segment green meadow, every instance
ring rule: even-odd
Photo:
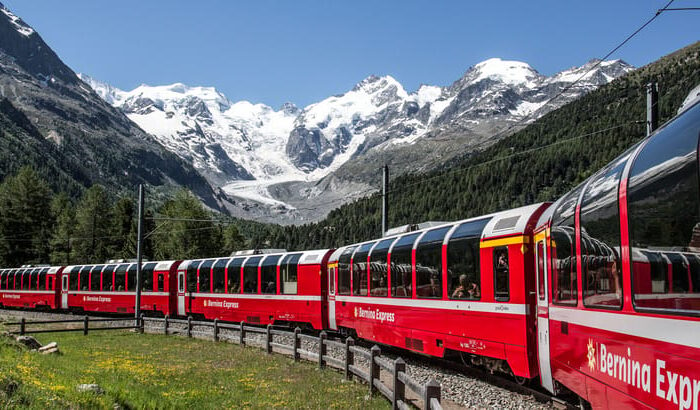
[[[103,331],[84,336],[80,332],[36,335],[41,344],[57,341],[62,355],[44,355],[26,350],[11,338],[0,336],[0,408],[107,408],[111,409],[150,408],[389,408],[389,403],[382,397],[366,398],[368,386],[353,382],[345,382],[341,374],[331,369],[319,370],[310,362],[295,363],[291,358],[277,354],[269,355],[256,348],[177,337],[117,331]],[[77,385],[95,383],[105,390],[103,394],[77,391]]]

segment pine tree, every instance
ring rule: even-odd
[[[84,194],[77,206],[75,214],[75,227],[71,258],[74,263],[102,263],[114,256],[113,242],[115,235],[112,231],[113,222],[111,202],[104,188],[100,185],[92,185]]]
[[[23,167],[16,176],[7,178],[0,187],[0,260],[3,266],[17,266],[23,264],[39,264],[48,262],[50,250],[49,242],[53,225],[50,208],[52,194],[46,182],[40,178],[32,168]]]
[[[74,207],[66,193],[60,193],[55,196],[51,202],[51,212],[52,218],[56,221],[50,242],[51,251],[50,258],[51,264],[62,265],[69,265],[71,262],[70,256],[71,252],[71,239],[73,232],[75,213]]]

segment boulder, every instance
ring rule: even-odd
[[[91,392],[98,395],[101,395],[105,393],[104,389],[103,389],[97,384],[81,384],[76,387],[77,391],[82,392]]]
[[[15,338],[17,342],[22,344],[29,348],[29,349],[34,350],[41,348],[42,346],[34,337],[28,336],[19,336]]]

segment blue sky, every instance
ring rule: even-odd
[[[421,84],[448,85],[457,79],[471,66],[492,57],[525,61],[543,74],[548,75],[604,55],[666,4],[668,0],[508,1],[378,1],[282,0],[228,1],[130,0],[108,1],[82,0],[0,0],[10,9],[39,31],[44,39],[70,67],[128,91],[140,84],[160,85],[180,82],[190,85],[214,86],[234,101],[245,99],[277,107],[287,101],[303,106],[346,91],[370,74],[394,76],[410,92]],[[700,39],[700,11],[671,11],[661,16],[611,58],[620,58],[636,66],[644,65]],[[671,7],[698,7],[697,0],[676,0]]]

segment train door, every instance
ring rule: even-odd
[[[536,242],[537,303],[537,321],[538,343],[538,362],[541,381],[542,386],[554,394],[554,390],[550,362],[550,341],[548,311],[548,278],[545,239],[543,235],[542,238]]]
[[[182,270],[178,270],[177,275],[177,311],[178,315],[182,316],[186,315],[185,306],[185,271],[183,268]]]
[[[61,298],[61,308],[64,309],[68,309],[68,290],[69,278],[68,274],[63,273],[62,277]]]
[[[328,294],[328,305],[329,325],[332,330],[337,330],[336,318],[335,311],[335,284],[337,268],[337,264],[331,265],[329,263],[328,268],[329,291]]]

